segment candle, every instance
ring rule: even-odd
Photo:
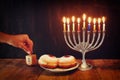
[[[100,24],[101,22],[101,18],[98,18],[98,32],[102,31],[101,30]]]
[[[90,25],[91,21],[91,17],[88,17],[88,31],[90,31],[90,27],[92,27]]]
[[[80,32],[80,18],[77,18],[78,26],[78,32]]]
[[[94,18],[93,21],[94,26],[93,27],[93,32],[96,32],[96,18]]]
[[[75,18],[76,17],[72,16],[72,23],[73,21],[72,31],[75,32],[75,22],[74,24],[75,20]]]
[[[85,26],[86,14],[83,14],[83,29],[85,29]]]
[[[103,27],[103,31],[105,31],[105,17],[102,17]]]
[[[63,17],[63,31],[66,32],[66,19],[67,18]]]
[[[70,20],[71,19],[67,18],[67,31],[70,32]]]

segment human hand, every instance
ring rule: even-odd
[[[13,46],[16,47],[23,49],[26,53],[31,54],[33,53],[33,42],[32,41],[27,34],[20,34],[18,35],[11,35],[9,38],[8,43],[7,41],[8,44]]]

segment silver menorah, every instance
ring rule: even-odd
[[[69,21],[70,22],[69,18],[65,19],[65,16],[64,18],[64,32],[63,30],[64,34],[64,38],[66,43],[70,48],[74,50],[82,53],[82,63],[79,68],[80,70],[85,71],[91,69],[92,69],[92,65],[86,62],[85,55],[88,52],[96,49],[100,47],[102,44],[104,40],[105,36],[105,19],[103,16],[102,21],[103,19],[103,24],[101,27],[101,20],[102,19],[98,18],[98,25],[96,25],[96,21],[94,17],[93,22],[93,28],[92,30],[92,25],[90,24],[91,20],[91,19],[89,20],[88,18],[88,28],[86,27],[85,18],[86,20],[86,15],[83,15],[83,24],[80,31],[80,20],[78,17],[78,29],[76,32],[75,29],[76,31],[75,27],[76,29],[75,22],[75,18],[72,18],[73,25],[71,26],[70,25]],[[70,27],[72,27],[72,31],[70,31],[71,28]],[[67,31],[66,29],[67,27]],[[101,30],[102,29],[104,30]]]

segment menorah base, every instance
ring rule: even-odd
[[[78,69],[82,71],[84,71],[92,69],[93,66],[90,64],[84,64],[86,65],[83,64],[82,63]]]

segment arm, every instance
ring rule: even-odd
[[[26,34],[12,35],[0,32],[0,43],[5,43],[11,45],[15,47],[21,48],[22,49],[29,54],[31,54],[33,51],[33,42],[32,41],[27,34]]]

